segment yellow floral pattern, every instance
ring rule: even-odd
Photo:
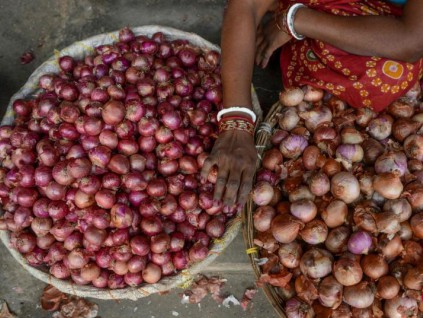
[[[289,45],[285,45],[282,49],[281,58],[281,66],[285,86],[295,86],[309,84],[327,90],[347,102],[354,107],[373,107],[375,111],[380,111],[411,88],[423,73],[423,60],[412,63],[407,63],[390,60],[375,56],[371,57],[352,55],[323,42],[306,38],[301,41],[291,41]],[[388,15],[399,16],[403,13],[401,8],[384,1],[374,0],[356,0],[352,1],[344,0],[280,0],[282,6],[286,7],[291,4],[299,2],[324,12],[329,12],[336,15],[350,16],[369,15]]]

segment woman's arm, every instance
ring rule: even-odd
[[[224,18],[222,30],[222,69],[223,103],[225,108],[236,106],[252,108],[251,93],[251,85],[256,47],[256,30],[265,13],[271,8],[276,0],[230,0]],[[210,155],[205,162],[201,174],[204,181],[206,179],[212,166],[217,165],[218,173],[214,196],[214,200],[221,201],[228,207],[238,203],[240,207],[244,205],[252,186],[252,182],[257,156],[253,137],[248,132],[234,130],[221,133],[214,146]]]
[[[298,10],[295,17],[294,26],[296,32],[310,38],[317,39],[354,54],[360,55],[379,56],[409,62],[414,62],[423,57],[423,0],[409,0],[404,8],[403,14],[400,18],[396,18],[385,16],[358,16],[351,17],[337,16],[307,8],[302,8]]]

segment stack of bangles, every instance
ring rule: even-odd
[[[254,135],[255,127],[256,115],[249,109],[245,107],[232,107],[230,108],[226,108],[218,112],[217,116],[219,133],[226,131],[231,131],[235,130],[248,132],[252,136]],[[237,115],[232,115],[227,113],[237,112]],[[224,117],[221,117],[226,114],[229,114]],[[242,112],[244,114],[238,114]]]
[[[274,15],[275,19],[275,23],[278,29],[283,32],[291,36],[297,40],[302,40],[306,38],[295,31],[294,24],[295,16],[297,12],[300,8],[306,7],[305,5],[298,3],[293,5],[292,5],[287,9],[283,11],[280,10],[279,12]],[[282,25],[279,24],[280,18],[282,18]]]

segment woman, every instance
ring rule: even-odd
[[[370,107],[380,111],[411,88],[421,76],[423,49],[423,0],[395,0],[387,1],[365,0],[282,0],[230,0],[225,14],[222,31],[222,69],[224,114],[220,113],[222,126],[220,135],[202,170],[203,180],[215,164],[219,168],[214,197],[215,201],[223,201],[227,209],[236,203],[239,210],[246,201],[251,188],[257,155],[250,127],[253,119],[249,111],[251,104],[250,88],[254,62],[264,68],[275,50],[282,46],[281,63],[284,87],[308,84],[325,89],[356,107]],[[267,11],[275,11],[275,18],[270,20],[264,28],[258,27]]]

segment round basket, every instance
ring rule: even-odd
[[[255,232],[253,218],[253,213],[255,209],[255,205],[253,201],[250,197],[242,214],[243,226],[243,235],[249,257],[257,279],[259,279],[262,273],[259,263],[260,256],[259,251],[253,241],[254,240]],[[256,169],[259,169],[261,165],[261,160],[263,152],[269,147],[273,128],[277,124],[277,119],[276,115],[280,112],[283,106],[279,103],[275,103],[271,108],[256,132],[256,146],[258,153],[259,160],[258,160]],[[270,303],[277,313],[282,318],[287,318],[284,309],[285,298],[278,292],[278,288],[266,283],[264,283],[262,288]]]
[[[47,272],[29,265],[20,253],[10,247],[9,235],[7,231],[0,231],[0,239],[19,264],[32,275],[44,282],[52,285],[63,292],[83,297],[90,297],[100,299],[125,299],[136,300],[155,293],[164,292],[176,287],[185,288],[193,281],[193,277],[208,266],[231,242],[237,235],[241,226],[241,216],[238,215],[228,223],[223,237],[214,241],[206,259],[195,264],[173,276],[162,279],[159,283],[115,290],[101,289],[90,286],[79,286],[68,281],[58,280]],[[37,92],[39,78],[45,73],[59,73],[59,67],[57,61],[60,56],[68,55],[80,60],[86,56],[94,53],[94,47],[105,44],[109,44],[118,40],[118,31],[97,35],[75,43],[56,53],[33,72],[25,84],[17,93],[12,96],[1,125],[12,124],[14,119],[12,104],[17,99],[26,99],[31,97]],[[153,25],[131,28],[135,35],[142,35],[151,36],[157,32],[162,32],[169,40],[180,39],[186,39],[192,44],[205,50],[213,50],[220,51],[219,47],[207,41],[198,35],[181,31],[173,28]],[[261,110],[256,93],[252,86],[252,98],[255,113],[261,118]]]

